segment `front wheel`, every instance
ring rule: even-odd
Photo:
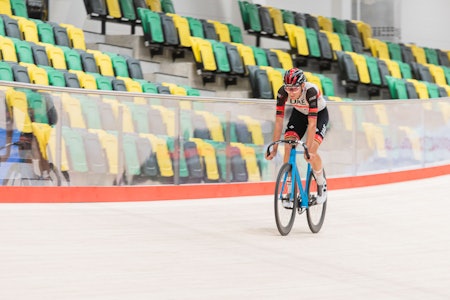
[[[327,201],[321,204],[316,204],[315,200],[317,199],[317,195],[318,187],[316,180],[313,173],[311,171],[311,175],[309,178],[308,187],[308,191],[309,206],[307,210],[307,220],[310,230],[314,233],[318,233],[322,227],[325,217],[326,209],[327,205]]]
[[[298,201],[294,201],[294,199],[290,199],[290,195],[289,191],[291,190],[291,182],[286,182],[288,177],[290,177],[291,170],[291,166],[289,163],[285,163],[280,169],[276,181],[274,200],[275,219],[278,230],[282,236],[288,235],[291,230],[295,219]],[[295,183],[294,192],[294,198],[296,198],[298,193],[298,187]]]

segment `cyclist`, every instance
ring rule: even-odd
[[[305,157],[310,163],[318,185],[318,194],[317,203],[320,204],[325,202],[327,198],[327,189],[326,180],[323,173],[322,161],[318,153],[318,149],[325,135],[329,118],[325,100],[322,96],[320,91],[316,85],[307,81],[304,73],[301,69],[293,68],[285,72],[284,79],[284,85],[280,87],[277,94],[276,117],[275,126],[273,136],[273,141],[279,140],[282,132],[286,102],[289,102],[293,107],[284,135],[285,139],[301,139],[306,134],[306,143],[310,156],[309,160]],[[271,160],[277,153],[278,144],[275,144],[266,159]],[[285,144],[284,163],[288,162],[289,158],[289,145]]]

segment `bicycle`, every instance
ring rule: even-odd
[[[296,210],[300,215],[306,211],[308,225],[312,233],[318,233],[322,227],[325,217],[327,201],[321,204],[316,203],[318,187],[310,163],[307,163],[306,180],[303,186],[301,177],[296,164],[296,157],[298,153],[304,153],[309,160],[309,154],[308,149],[305,143],[299,140],[278,140],[270,144],[267,148],[267,156],[271,151],[271,147],[276,144],[285,143],[291,145],[289,161],[281,166],[276,181],[274,197],[275,220],[279,233],[284,236],[290,233],[293,226],[296,214]],[[299,143],[305,151],[297,151],[296,147]]]

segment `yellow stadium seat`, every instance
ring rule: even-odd
[[[94,76],[86,73],[83,71],[73,70],[69,70],[70,73],[73,73],[77,75],[79,81],[80,87],[86,89],[97,90],[97,84],[96,80]]]
[[[431,64],[425,64],[427,65],[433,78],[435,83],[439,85],[446,85],[447,83],[444,70],[442,67],[443,66],[439,66]]]
[[[21,132],[27,133],[31,133],[32,131],[31,121],[30,117],[28,113],[28,106],[27,97],[25,93],[11,89],[6,90],[6,101],[9,111],[12,116],[14,125],[17,130]]]
[[[110,56],[98,50],[90,50],[90,49],[85,52],[87,52],[93,54],[95,60],[98,67],[100,73],[104,76],[113,76],[115,75],[113,65]]]
[[[48,152],[47,156],[50,162],[51,162],[55,165],[58,166],[58,162],[56,160],[56,149],[59,149],[61,151],[61,155],[60,170],[63,171],[68,171],[69,169],[69,163],[67,155],[66,144],[64,138],[65,137],[61,137],[61,145],[57,144],[56,129],[52,128],[48,142],[48,144],[47,148]]]
[[[162,82],[161,84],[168,87],[171,94],[173,95],[177,95],[186,96],[187,94],[187,93],[186,89],[182,87],[172,83]]]
[[[49,61],[52,67],[56,69],[61,69],[66,70],[67,66],[64,53],[62,49],[59,47],[48,44],[44,44]]]
[[[63,110],[68,117],[69,120],[68,125],[72,128],[81,128],[85,129],[86,125],[83,114],[81,105],[78,99],[74,97],[67,93],[63,93],[61,97]]]
[[[274,95],[274,98],[276,98],[279,88],[283,85],[283,74],[277,70],[273,69],[275,68],[264,66],[260,66],[260,68],[266,70],[269,81],[271,83],[273,95]]]
[[[351,56],[354,63],[358,71],[359,79],[361,83],[368,84],[371,82],[370,76],[367,65],[365,57],[363,55],[355,53],[356,52],[348,52]]]
[[[407,45],[411,48],[414,58],[415,57],[417,63],[424,64],[428,63],[427,62],[426,55],[424,48],[420,47],[416,45],[410,44],[411,45]]]
[[[211,135],[211,139],[215,141],[224,142],[225,140],[223,133],[222,126],[219,118],[211,113],[207,111],[196,111],[195,113],[204,117],[207,126],[209,130]]]
[[[249,46],[243,44],[235,43],[231,43],[236,46],[245,66],[249,66],[249,65],[253,66],[256,65],[256,61],[254,55],[253,49]]]
[[[381,59],[390,59],[390,56],[388,47],[387,43],[378,39],[372,38],[368,38],[368,44],[369,44],[372,55]]]
[[[357,24],[357,28],[359,32],[363,43],[363,47],[366,49],[368,49],[370,48],[370,44],[369,39],[372,38],[373,32],[372,34],[372,30],[371,25],[362,21],[357,21],[356,24]]]
[[[49,85],[48,75],[46,70],[37,66],[32,64],[28,64],[27,69],[31,83],[42,85]]]
[[[36,23],[32,21],[22,17],[16,17],[18,20],[19,29],[21,33],[22,37],[22,39],[31,42],[38,43],[39,41],[39,37],[37,28]]]
[[[120,111],[122,112],[122,131],[124,132],[131,133],[135,132],[132,114],[128,106],[121,103],[119,103],[119,101],[115,99],[103,98],[103,102],[108,104],[111,105],[115,118],[117,121],[119,119]]]
[[[248,181],[253,182],[257,182],[261,181],[260,168],[259,170],[258,162],[256,157],[256,153],[254,148],[247,146],[241,143],[230,143],[231,146],[237,147],[241,150],[241,155],[246,164],[247,171],[248,175]]]
[[[401,80],[402,76],[401,72],[400,67],[397,62],[389,59],[382,59],[385,61],[389,71],[392,77],[399,78],[400,78]]]
[[[321,82],[321,79],[317,76],[310,72],[305,71],[304,73],[307,81],[312,83],[316,84],[322,94],[323,94],[323,90]]]
[[[130,78],[117,76],[116,78],[124,81],[127,89],[127,91],[132,92],[142,93],[142,88],[140,83]]]
[[[427,85],[424,83],[414,79],[405,79],[408,81],[413,83],[417,93],[419,97],[419,99],[429,99],[429,95]]]
[[[0,14],[3,14],[7,15],[12,16],[12,11],[11,7],[10,0],[0,0]]]
[[[283,69],[287,70],[293,68],[293,63],[291,55],[287,52],[279,49],[270,49],[271,51],[276,53],[279,60],[281,64]]]
[[[304,56],[309,56],[309,51],[307,39],[305,31],[303,27],[297,26],[293,24],[289,24],[285,23],[284,25],[286,30],[291,48],[297,50],[297,54]]]
[[[47,150],[47,146],[49,142],[52,130],[52,129],[51,125],[43,123],[39,123],[33,122],[32,124],[32,128],[33,134],[36,138],[38,145],[40,151],[43,158],[47,160],[48,159]]]
[[[246,123],[247,127],[250,132],[252,136],[252,138],[253,144],[258,145],[264,145],[264,137],[262,131],[261,123],[257,120],[249,116],[243,115],[239,115],[238,118],[242,120]]]
[[[9,38],[1,36],[0,37],[0,58],[5,61],[16,62],[18,61],[14,41]]]
[[[122,17],[121,9],[119,4],[119,0],[106,0],[106,5],[108,9],[108,15],[114,18],[119,19]]]
[[[147,5],[150,9],[151,10],[155,12],[162,12],[161,0],[146,0],[146,3]]]
[[[151,107],[160,111],[162,117],[167,129],[167,135],[170,136],[175,136],[175,112],[161,105],[152,105]]]
[[[319,25],[321,30],[329,32],[333,32],[333,27],[332,20],[329,18],[324,16],[320,16],[320,14],[317,18]]]
[[[323,32],[327,35],[328,39],[328,40],[333,51],[333,59],[336,60],[337,60],[336,50],[337,51],[343,51],[341,41],[339,35],[330,31],[325,31],[325,30],[321,32]]]
[[[399,130],[404,132],[406,135],[411,145],[413,151],[413,155],[416,160],[418,161],[422,161],[422,152],[423,154],[421,143],[421,136],[413,128],[406,126],[399,126]]]
[[[170,177],[174,176],[173,166],[171,161],[170,154],[167,144],[165,140],[156,136],[152,134],[146,134],[142,133],[138,135],[145,138],[146,138],[150,141],[153,150],[156,154],[156,157],[160,174],[160,176],[165,177]]]
[[[74,27],[69,27],[68,29],[67,27],[67,32],[72,48],[84,50],[86,50],[86,44],[84,35],[84,31],[82,29]]]
[[[205,169],[206,171],[206,175],[209,180],[216,181],[220,179],[220,175],[218,165],[218,163],[214,146],[208,143],[201,139],[197,138],[192,138],[189,140],[195,142],[198,150],[198,153],[203,160]]]
[[[367,143],[370,149],[374,149],[379,157],[387,157],[387,153],[385,143],[385,139],[383,129],[379,126],[375,124],[367,122],[362,122],[362,126],[365,134],[366,136]]]
[[[283,18],[281,10],[277,8],[273,7],[268,7],[271,18],[273,23],[275,34],[281,37],[287,36],[286,35],[286,33],[283,21]]]
[[[188,19],[177,14],[167,13],[167,15],[171,16],[173,20],[175,26],[178,32],[179,42],[180,40],[180,46],[185,47],[190,47],[192,46],[190,29]]]
[[[212,20],[210,20],[207,22],[213,23],[217,34],[218,34],[219,40],[222,42],[226,42],[230,43],[231,42],[231,38],[228,26],[225,24],[221,22]]]
[[[202,69],[206,71],[216,71],[217,67],[214,54],[211,43],[205,39],[200,38],[191,36],[192,51],[194,56],[195,61],[199,64],[202,64]]]
[[[102,145],[102,147],[106,154],[108,160],[109,170],[111,174],[118,174],[119,170],[119,159],[118,140],[117,136],[101,129],[90,129],[87,131],[97,134]]]

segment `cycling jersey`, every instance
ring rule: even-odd
[[[326,107],[326,102],[317,86],[314,84],[309,82],[305,82],[305,91],[301,95],[299,99],[289,99],[288,93],[285,90],[283,85],[278,91],[277,97],[276,116],[284,116],[286,102],[289,102],[297,110],[303,114],[308,116],[317,118],[318,112],[322,110]]]

